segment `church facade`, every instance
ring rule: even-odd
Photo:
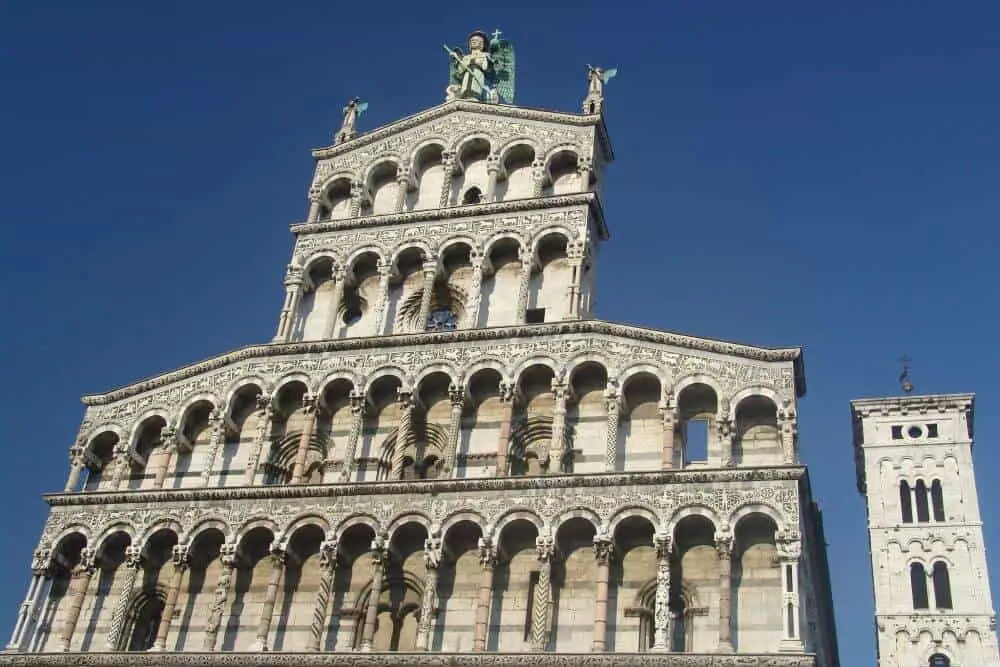
[[[592,316],[600,246],[610,238],[601,206],[603,175],[614,158],[602,110],[608,73],[593,67],[583,113],[543,111],[505,103],[513,93],[513,47],[474,32],[467,53],[456,52],[446,103],[361,135],[355,128],[364,103],[351,101],[333,145],[316,150],[307,221],[291,226],[295,239],[275,338],[112,391],[84,397],[86,407],[64,491],[45,496],[51,510],[26,576],[27,592],[1,665],[359,664],[402,665],[563,663],[828,667],[838,664],[822,521],[799,457],[796,404],[806,390],[801,349],[756,347],[601,321]]]

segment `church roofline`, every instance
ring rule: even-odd
[[[87,406],[105,405],[240,361],[274,355],[364,350],[464,342],[578,334],[610,335],[652,343],[767,362],[794,362],[795,395],[802,397],[806,390],[802,347],[767,348],[600,320],[596,319],[461,330],[448,332],[403,334],[305,342],[275,343],[251,345],[156,376],[125,385],[104,393],[83,395],[82,402]]]
[[[602,114],[582,114],[554,111],[502,104],[491,104],[470,100],[453,100],[414,114],[380,127],[341,144],[312,149],[312,156],[317,160],[331,158],[384,139],[392,135],[441,117],[456,111],[466,111],[518,119],[560,123],[579,126],[588,126],[593,125],[597,127],[597,140],[601,148],[605,162],[613,162],[614,156],[606,126]]]
[[[600,240],[606,240],[610,237],[599,196],[592,192],[555,195],[473,205],[466,205],[360,217],[318,222],[303,222],[291,224],[291,229],[293,233],[302,235],[397,224],[408,224],[417,222],[482,216],[587,204],[597,224]]]
[[[937,394],[896,396],[856,399],[851,401],[852,418],[856,420],[869,415],[902,415],[914,412],[919,413],[935,410],[942,412],[952,410],[967,410],[970,416],[973,414],[975,394],[971,393],[961,393],[959,394]]]

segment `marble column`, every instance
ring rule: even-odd
[[[529,299],[530,282],[532,265],[532,254],[529,248],[519,248],[519,259],[521,263],[521,270],[517,296],[517,302],[515,318],[515,324],[524,324],[526,320],[526,315]]]
[[[365,399],[363,394],[353,390],[350,395],[351,428],[346,445],[344,460],[340,479],[341,483],[350,481],[353,472],[358,444],[363,428]]]
[[[321,196],[319,192],[311,191],[309,194],[309,208],[307,216],[307,222],[311,223],[319,221],[321,209]]]
[[[91,580],[96,569],[95,554],[91,549],[86,547],[81,551],[79,563],[74,566],[71,572],[71,580],[68,591],[69,595],[68,604],[59,637],[58,650],[62,652],[68,652],[72,641],[81,609]]]
[[[291,476],[291,484],[297,484],[302,483],[310,444],[315,429],[317,416],[317,397],[307,392],[302,396],[302,406],[305,417],[305,422],[301,431]]]
[[[51,551],[47,549],[38,549],[34,555],[31,567],[32,576],[24,602],[20,606],[11,638],[6,648],[9,651],[17,651],[22,649],[25,636],[35,615],[38,604],[46,584],[46,580],[49,576],[51,564]]]
[[[274,424],[275,415],[270,394],[262,393],[256,397],[256,407],[258,419],[253,448],[248,457],[244,477],[244,485],[250,486],[257,484],[257,474],[259,467],[260,459],[266,445],[270,445]]]
[[[719,652],[729,653],[733,652],[731,615],[732,615],[732,555],[733,539],[731,535],[716,533],[715,543],[719,564],[719,629],[718,648]]]
[[[425,573],[424,588],[422,597],[415,644],[415,651],[425,651],[429,649],[433,627],[434,607],[437,593],[438,567],[440,562],[442,545],[440,538],[433,537],[426,539],[424,549]]]
[[[372,544],[371,552],[373,571],[371,588],[366,607],[360,650],[364,652],[369,652],[373,650],[373,643],[383,579],[388,555],[383,537],[377,536]]]
[[[152,466],[153,479],[154,481],[153,488],[158,489],[162,489],[171,463],[178,445],[176,431],[173,427],[167,426],[162,429],[160,436],[160,443],[151,456],[154,462]]]
[[[659,406],[659,409],[662,420],[662,465],[663,469],[670,469],[674,467],[676,456],[676,431],[677,415],[676,406],[673,400],[673,395],[669,392]]]
[[[278,546],[272,548],[271,553],[268,557],[271,565],[271,570],[257,628],[255,640],[252,651],[263,652],[269,650],[269,635],[280,582],[283,574],[287,555],[283,548]]]
[[[804,650],[801,635],[800,622],[800,600],[799,563],[801,555],[801,544],[797,535],[783,534],[777,537],[776,542],[779,566],[781,570],[782,588],[782,608],[781,615],[783,631],[778,651],[787,652],[800,652]]]
[[[394,451],[391,466],[390,479],[395,480],[402,479],[407,449],[412,439],[412,413],[414,405],[412,392],[400,390],[397,395],[401,408]]]
[[[784,464],[788,465],[797,463],[797,421],[795,408],[793,403],[790,399],[785,399],[777,410],[777,414],[783,461]]]
[[[725,467],[731,467],[735,464],[734,453],[734,428],[727,402],[723,401],[721,405],[720,413],[717,415],[715,424],[719,449],[720,466]]]
[[[501,477],[508,475],[508,455],[512,421],[515,404],[514,386],[505,382],[501,382],[499,388],[499,396],[501,403],[501,419],[496,458],[496,476]]]
[[[214,465],[220,451],[224,447],[227,430],[226,425],[226,419],[224,415],[225,408],[216,408],[212,412],[209,418],[209,426],[211,430],[209,448],[203,470],[201,474],[202,480],[202,486],[207,487],[211,485],[211,479]]]
[[[475,624],[473,650],[481,652],[486,650],[486,642],[487,638],[494,572],[496,561],[496,552],[490,539],[482,536],[478,542],[479,558],[482,569],[477,590],[477,598],[475,610]]]
[[[329,538],[322,543],[320,549],[320,566],[319,579],[310,627],[310,635],[306,645],[306,651],[319,651],[329,616],[329,603],[338,561],[338,540]]]
[[[618,461],[617,443],[618,438],[621,404],[621,397],[615,383],[609,382],[605,392],[607,413],[606,432],[606,445],[605,468],[607,472],[613,472],[617,469]]]
[[[482,284],[484,269],[484,257],[480,252],[472,250],[469,257],[473,273],[469,293],[470,301],[466,315],[464,324],[462,328],[475,328],[479,326],[479,318],[482,300]]]
[[[461,422],[465,399],[465,387],[453,383],[449,388],[449,397],[451,408],[448,433],[448,441],[442,468],[442,477],[451,477],[454,469],[461,436]]]
[[[566,445],[565,428],[567,405],[569,393],[569,385],[557,378],[553,378],[551,385],[551,390],[554,396],[554,405],[549,456],[549,472],[553,474],[560,474],[565,472]]]
[[[669,639],[668,635],[670,614],[669,607],[670,583],[671,574],[670,569],[670,562],[672,550],[672,540],[670,535],[665,533],[655,533],[654,538],[654,545],[656,553],[656,581],[654,619],[654,641],[653,650],[664,652],[669,650]]]
[[[167,583],[164,606],[154,645],[152,651],[165,651],[167,639],[174,618],[179,591],[183,576],[189,565],[188,547],[184,545],[173,546],[172,560],[173,564],[173,571]]]
[[[334,281],[334,289],[330,311],[330,315],[324,329],[323,339],[331,339],[334,337],[339,320],[339,314],[346,285],[346,272],[342,269],[334,268],[331,279]]]
[[[569,286],[567,292],[567,303],[563,319],[575,320],[580,318],[580,302],[582,291],[582,283],[584,255],[584,244],[580,242],[572,242],[567,249],[567,257],[571,273]]]
[[[531,643],[533,651],[545,651],[550,643],[552,608],[551,568],[554,551],[554,542],[552,537],[536,537],[536,553],[538,560],[538,578],[534,591],[534,597],[532,605],[531,634]]]
[[[437,269],[437,261],[433,257],[424,261],[423,266],[423,285],[421,295],[420,309],[417,322],[417,331],[420,332],[427,330],[427,324],[430,314]]]
[[[376,301],[374,305],[374,313],[375,315],[373,336],[382,336],[385,332],[385,324],[388,307],[389,280],[391,273],[391,264],[379,260],[377,268],[379,276],[379,281]]]
[[[440,191],[438,208],[448,208],[451,204],[451,198],[454,174],[457,163],[457,157],[455,151],[444,151],[442,154],[442,163],[444,170],[441,191]]]
[[[272,342],[278,343],[289,342],[302,294],[303,278],[303,269],[289,264],[284,282],[286,290],[285,297],[280,315],[276,334]]]
[[[64,493],[71,493],[77,491],[84,466],[84,448],[75,446],[70,449],[69,457],[70,461],[70,471],[68,479],[64,488]]]
[[[133,458],[128,443],[124,441],[119,441],[114,445],[111,466],[112,475],[110,489],[117,490],[128,484],[132,471]],[[108,471],[94,457],[88,462],[93,470],[96,466],[101,472],[102,483],[98,486],[105,487],[103,481]],[[93,457],[88,452],[85,456]],[[87,466],[88,461],[84,460]]]
[[[580,192],[588,192],[590,189],[590,179],[593,172],[593,159],[587,156],[578,158],[577,169]]]
[[[224,614],[228,607],[228,594],[237,560],[237,548],[235,544],[228,543],[221,546],[219,557],[222,565],[216,585],[213,599],[208,609],[203,646],[203,650],[207,652],[214,651],[218,633]]]
[[[483,203],[490,203],[497,200],[496,187],[501,166],[500,155],[494,153],[487,156],[487,175],[488,177],[486,189],[483,196]]]
[[[541,197],[542,195],[547,175],[546,173],[544,160],[535,159],[532,164],[532,197]]]
[[[410,168],[404,167],[398,170],[396,178],[397,188],[396,199],[394,205],[394,212],[398,213],[405,212],[407,193],[412,180]]]
[[[608,601],[610,563],[613,553],[613,547],[611,537],[606,534],[597,534],[594,538],[594,549],[597,567],[595,606],[594,634],[591,648],[592,652],[604,652],[606,648]]]
[[[125,559],[119,567],[124,568],[124,574],[118,599],[113,612],[106,639],[106,648],[110,651],[121,650],[120,644],[125,623],[125,618],[135,585],[143,564],[142,549],[141,545],[135,544],[125,548]]]
[[[352,181],[350,188],[350,205],[349,214],[351,218],[355,218],[360,217],[366,197],[365,187],[363,183],[356,181]]]

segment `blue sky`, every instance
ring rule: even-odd
[[[597,313],[602,318],[769,346],[804,345],[809,392],[800,403],[800,444],[826,518],[843,664],[874,664],[871,591],[863,503],[855,488],[848,400],[896,393],[899,355],[910,354],[918,393],[977,391],[976,462],[994,582],[1000,575],[1000,501],[989,484],[999,467],[996,259],[1000,213],[1000,86],[1000,5],[994,1],[695,2],[601,3],[578,0],[564,10],[533,3],[6,2],[0,5],[0,152],[5,163],[0,185],[4,381],[0,385],[6,457],[0,476],[0,498],[13,516],[5,523],[7,567],[0,572],[0,628],[8,632],[26,587],[30,557],[47,512],[39,494],[62,489],[82,409],[78,398],[273,336],[292,239],[287,225],[304,218],[312,164],[308,149],[329,143],[345,100],[358,94],[371,103],[361,129],[372,128],[441,102],[448,72],[442,42],[458,44],[471,28],[500,26],[517,47],[517,103],[576,112],[586,87],[586,63],[620,67],[608,88],[607,121],[617,158],[608,173],[604,205],[613,239],[602,248]]]

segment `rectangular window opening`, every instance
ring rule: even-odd
[[[708,455],[709,421],[704,419],[686,421],[685,428],[685,457],[687,462],[700,462],[707,461]]]
[[[938,426],[935,422],[935,424],[926,424],[927,434],[927,438],[934,438],[938,437]]]
[[[793,570],[791,564],[786,564],[785,568],[786,582],[786,592],[793,593],[795,592],[794,586],[793,575]]]
[[[893,425],[891,428],[892,439],[897,440],[903,438],[902,429],[902,425]]]
[[[533,323],[541,323],[545,322],[545,308],[533,308],[531,309],[527,309],[526,313],[525,322],[530,324]]]

